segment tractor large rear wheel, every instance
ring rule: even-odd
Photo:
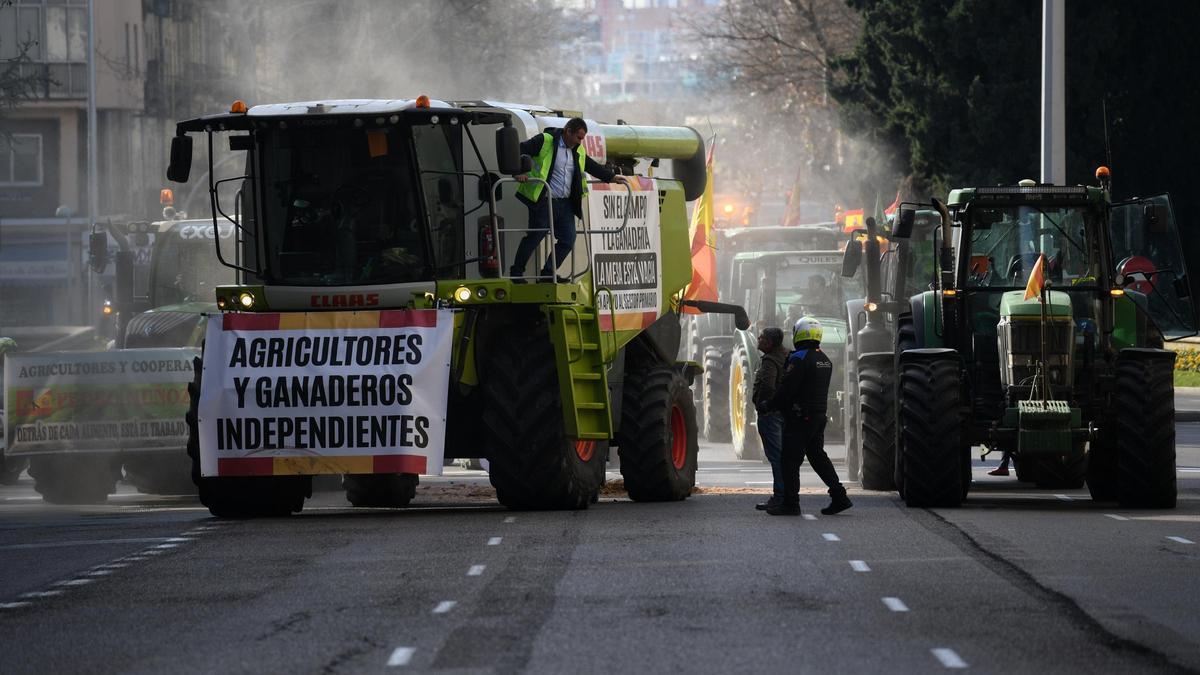
[[[482,419],[486,432],[484,443],[489,463],[489,475],[501,504],[511,509],[584,509],[593,501],[604,481],[604,454],[595,451],[596,443],[568,438],[565,431],[555,355],[545,324],[538,327],[515,327],[500,334],[489,343],[490,357],[482,389],[484,409]]]
[[[863,354],[858,363],[858,416],[861,421],[861,484],[864,489],[887,491],[896,489],[894,476],[896,466],[895,447],[895,362],[892,353]]]
[[[757,415],[752,398],[753,394],[753,374],[751,370],[749,357],[744,348],[740,346],[734,350],[731,362],[729,390],[731,435],[735,454],[741,460],[765,460],[761,441],[756,424]]]
[[[963,484],[963,453],[970,449],[963,443],[961,357],[956,351],[944,349],[915,349],[902,353],[899,360],[897,452],[901,454],[901,470],[905,503],[911,507],[955,507],[961,504],[968,488]]]
[[[688,497],[695,485],[698,451],[694,408],[687,383],[677,372],[666,366],[656,366],[648,369],[627,372],[624,386],[621,429],[617,439],[621,471],[629,496],[636,501],[677,501]]]
[[[849,481],[861,481],[862,453],[859,430],[858,401],[858,377],[856,367],[852,367],[853,352],[849,352],[847,358],[843,388],[842,408],[843,436],[846,449],[847,477]]]
[[[1110,417],[1114,421],[1116,435],[1116,481],[1118,502],[1125,508],[1175,508],[1177,498],[1173,371],[1175,356],[1173,352],[1154,349],[1123,349],[1116,360],[1116,380]]]
[[[200,502],[216,517],[229,518],[282,517],[302,510],[305,499],[311,495],[311,476],[301,476],[201,477],[198,414],[203,367],[201,356],[194,359],[194,377],[188,388],[190,403],[185,418],[189,432],[187,453],[191,460],[191,477],[198,489]]]
[[[729,386],[730,378],[730,365],[728,353],[718,348],[710,347],[705,350],[704,359],[704,371],[702,380],[704,405],[703,409],[704,433],[706,439],[712,442],[727,442],[731,439]]]

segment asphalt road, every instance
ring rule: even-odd
[[[893,495],[850,490],[856,507],[836,517],[818,515],[826,499],[813,474],[805,472],[804,518],[772,518],[752,509],[771,480],[765,465],[735,460],[728,444],[703,445],[699,493],[679,504],[636,504],[615,493],[581,512],[508,512],[494,504],[481,471],[424,480],[414,507],[398,511],[348,509],[340,493],[319,493],[298,517],[257,521],[218,521],[188,498],[143,497],[124,490],[103,507],[44,507],[26,482],[0,491],[0,669],[4,672],[394,672],[406,670],[461,672],[926,672],[958,668],[987,672],[1200,672],[1200,530],[1200,423],[1179,427],[1180,507],[1171,511],[1126,511],[1089,501],[1085,491],[1051,494],[984,474],[994,461],[975,465],[976,484],[966,507],[950,510],[907,510]]]

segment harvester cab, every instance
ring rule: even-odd
[[[1164,341],[1196,334],[1196,318],[1170,201],[1164,196],[1111,204],[1107,187],[1039,185],[1026,180],[1019,185],[953,190],[945,204],[934,201],[943,221],[931,243],[938,270],[931,288],[911,297],[908,309],[897,318],[895,388],[898,408],[895,453],[895,481],[907,503],[913,506],[957,506],[970,488],[970,451],[974,444],[1014,454],[1020,478],[1050,489],[1088,487],[1095,500],[1115,500],[1130,507],[1173,507],[1176,499],[1173,376],[1174,353],[1163,349]],[[895,236],[904,238],[912,209],[903,205]]]
[[[706,182],[703,139],[690,128],[588,123],[587,155],[630,179],[624,183],[589,184],[578,241],[549,278],[510,271],[518,242],[530,232],[528,207],[513,192],[533,161],[520,153],[520,142],[566,123],[575,113],[542,107],[474,101],[444,102],[422,96],[414,100],[354,100],[232,107],[230,112],[179,123],[168,178],[187,181],[194,133],[205,134],[213,218],[235,228],[231,240],[217,239],[217,258],[239,272],[239,283],[217,288],[216,299],[224,320],[210,323],[204,364],[226,361],[228,373],[197,367],[189,423],[194,441],[189,448],[203,503],[220,516],[284,513],[300,510],[313,475],[342,473],[348,499],[357,506],[404,506],[413,497],[418,474],[439,472],[443,458],[487,457],[500,502],[520,508],[583,508],[599,494],[609,445],[618,446],[626,487],[635,500],[683,499],[694,485],[696,458],[695,424],[688,387],[694,371],[675,362],[680,336],[678,294],[691,278],[686,202],[700,196]],[[378,414],[313,401],[312,390],[274,389],[275,400],[290,403],[284,417],[252,411],[249,402],[228,397],[235,368],[250,367],[226,354],[254,331],[303,350],[324,340],[369,340],[380,349],[359,355],[354,376],[383,387],[405,383],[403,402]],[[282,371],[321,386],[332,378],[306,350]],[[244,152],[243,173],[223,178],[212,172],[224,135],[230,152]],[[421,348],[383,364],[399,330]],[[380,434],[342,438],[341,424],[379,425]],[[664,160],[664,176],[635,175],[640,160]],[[739,314],[738,324],[749,323],[740,307],[698,302],[699,310]],[[556,229],[551,226],[534,261],[554,254]]]

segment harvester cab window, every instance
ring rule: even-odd
[[[412,129],[413,141],[420,173],[419,179],[425,204],[425,210],[435,263],[441,276],[463,277],[460,263],[464,257],[464,196],[462,168],[462,137],[454,126],[438,125],[414,125]]]
[[[432,273],[426,242],[414,162],[404,126],[367,130],[346,125],[264,131],[263,206],[268,251],[267,274],[274,284],[329,286],[410,282],[430,278]]]

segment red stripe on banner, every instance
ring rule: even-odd
[[[238,330],[242,331],[263,330],[279,330],[280,315],[276,313],[225,313],[222,319],[223,330],[228,331]]]
[[[373,473],[409,473],[422,475],[426,473],[426,457],[414,455],[374,455],[373,460]]]
[[[379,312],[379,328],[421,327],[431,328],[437,325],[437,310],[384,310]]]
[[[269,476],[274,474],[274,460],[270,457],[259,457],[257,458],[218,458],[218,476]]]

